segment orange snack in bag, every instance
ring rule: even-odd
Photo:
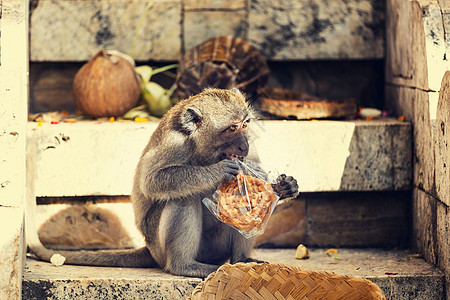
[[[237,228],[245,231],[249,231],[256,227],[259,231],[270,215],[272,205],[277,198],[273,191],[272,186],[263,180],[248,175],[244,175],[241,171],[234,180],[223,183],[220,188],[220,196],[217,201],[218,205],[218,215],[222,221]]]

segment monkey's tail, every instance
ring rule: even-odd
[[[56,251],[45,248],[43,245],[33,245],[29,244],[30,250],[40,259],[48,262],[54,254],[59,254],[65,257],[65,264],[96,266],[119,267],[158,267],[157,263],[154,260],[146,247],[143,247],[138,249],[116,250],[82,251]]]

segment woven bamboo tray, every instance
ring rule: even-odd
[[[296,267],[278,264],[256,263],[238,263],[233,265],[228,264],[223,265],[215,272],[209,275],[204,282],[197,286],[188,300],[202,299],[246,299],[250,300],[267,299],[279,300],[284,299],[325,299],[329,300],[338,299],[385,299],[380,288],[369,280],[347,276],[325,271],[312,271],[302,270]]]

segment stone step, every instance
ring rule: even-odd
[[[23,299],[182,299],[187,297],[202,280],[198,278],[191,278],[169,275],[158,269],[141,269],[77,266],[65,265],[58,267],[28,257],[23,280]],[[369,279],[380,286],[386,297],[390,299],[445,299],[445,279],[443,274],[410,251],[400,250],[358,249],[344,249],[339,249],[338,254],[326,254],[324,249],[310,249],[310,258],[305,260],[298,260],[294,259],[295,249],[256,249],[253,256],[271,263],[278,263],[297,266],[306,270],[327,270],[342,274]]]
[[[298,180],[300,192],[357,191],[405,191],[411,188],[412,161],[411,136],[411,124],[387,118],[369,121],[289,121],[269,120],[252,123],[254,143],[264,164],[277,168],[280,173],[290,174]],[[132,123],[84,121],[71,124],[64,123],[56,124],[45,123],[41,124],[30,122],[28,128],[27,148],[29,159],[28,170],[34,179],[35,196],[47,197],[51,196],[126,195],[130,194],[134,172],[139,158],[150,136],[157,126],[158,122]]]

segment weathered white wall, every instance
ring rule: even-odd
[[[27,110],[28,58],[28,1],[24,0],[2,1],[1,34],[2,38],[0,76],[0,229],[0,299],[21,299],[22,278],[25,248],[23,241],[23,220],[24,216],[23,205],[26,193],[26,170],[25,163]]]

